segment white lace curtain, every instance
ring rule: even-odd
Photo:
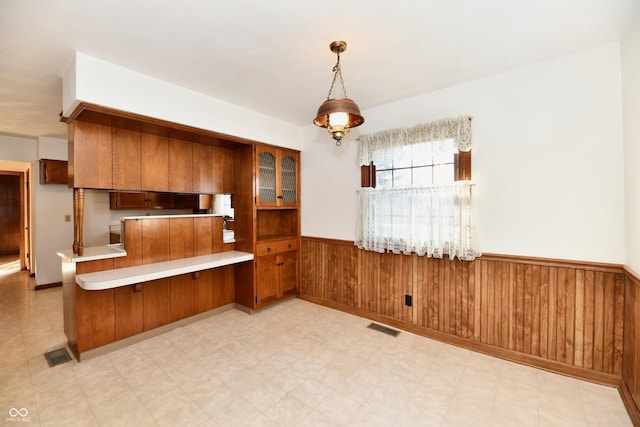
[[[460,116],[456,118],[449,118],[421,124],[408,128],[399,128],[382,131],[372,134],[362,135],[358,138],[359,144],[359,159],[360,165],[369,165],[371,161],[375,164],[389,164],[393,155],[393,150],[404,146],[432,141],[443,141],[447,139],[453,139],[459,151],[470,151],[472,139],[471,116]]]
[[[446,253],[452,258],[471,261],[481,254],[474,245],[471,211],[471,181],[457,181],[450,184],[403,188],[362,188],[358,190],[359,202],[356,239],[355,243],[359,248],[372,251],[410,254],[414,252],[419,255],[440,258]],[[406,145],[424,141],[417,141],[415,135],[421,134],[421,138],[435,138],[428,141],[441,141],[445,139],[453,139],[460,148],[459,136],[463,135],[465,149],[470,149],[470,117],[463,117],[456,119],[448,119],[403,130],[394,130],[360,137],[361,164],[367,165],[372,161],[379,164],[388,161],[394,148],[399,149]],[[377,140],[376,135],[384,137]],[[394,134],[400,141],[394,140]]]

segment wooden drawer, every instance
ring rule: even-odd
[[[295,239],[288,240],[284,240],[261,243],[256,244],[256,256],[262,256],[274,254],[299,249],[299,240]]]

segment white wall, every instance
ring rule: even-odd
[[[625,194],[626,255],[625,264],[636,273],[640,273],[640,136],[640,67],[640,14],[637,14],[632,20],[621,40],[622,97],[623,103]]]
[[[73,241],[73,221],[65,222],[65,215],[69,215],[73,220],[73,191],[65,185],[57,184],[39,185],[39,165],[34,169],[33,179],[35,191],[35,202],[33,206],[34,216],[34,225],[33,223],[36,261],[36,284],[40,285],[58,282],[62,281],[61,262],[57,254],[58,250],[71,248]],[[54,138],[39,137],[37,147],[37,159],[68,160],[67,140]]]
[[[324,130],[310,126],[305,128],[302,158],[302,235],[351,240],[355,237],[355,193],[359,185],[359,170],[356,157],[356,132],[366,133],[466,114],[473,116],[474,145],[473,149],[474,217],[479,245],[482,252],[617,263],[624,264],[624,198],[619,45],[611,44],[575,54],[498,74],[446,89],[364,111],[367,121],[338,149]]]
[[[63,77],[63,113],[68,117],[81,101],[168,121],[239,137],[295,149],[301,149],[301,127],[276,118],[267,116],[227,102],[135,72],[81,53],[77,53]]]

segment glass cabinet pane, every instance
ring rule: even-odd
[[[276,202],[276,167],[275,156],[269,152],[262,152],[259,157],[259,196],[261,201],[266,202]]]
[[[282,160],[282,199],[284,203],[294,203],[297,201],[296,180],[296,161],[291,157],[284,157]]]

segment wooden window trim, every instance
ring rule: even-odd
[[[471,151],[466,152],[459,152],[454,155],[454,181],[471,180]],[[368,165],[361,166],[361,187],[369,187],[376,188],[376,166],[372,162]]]

